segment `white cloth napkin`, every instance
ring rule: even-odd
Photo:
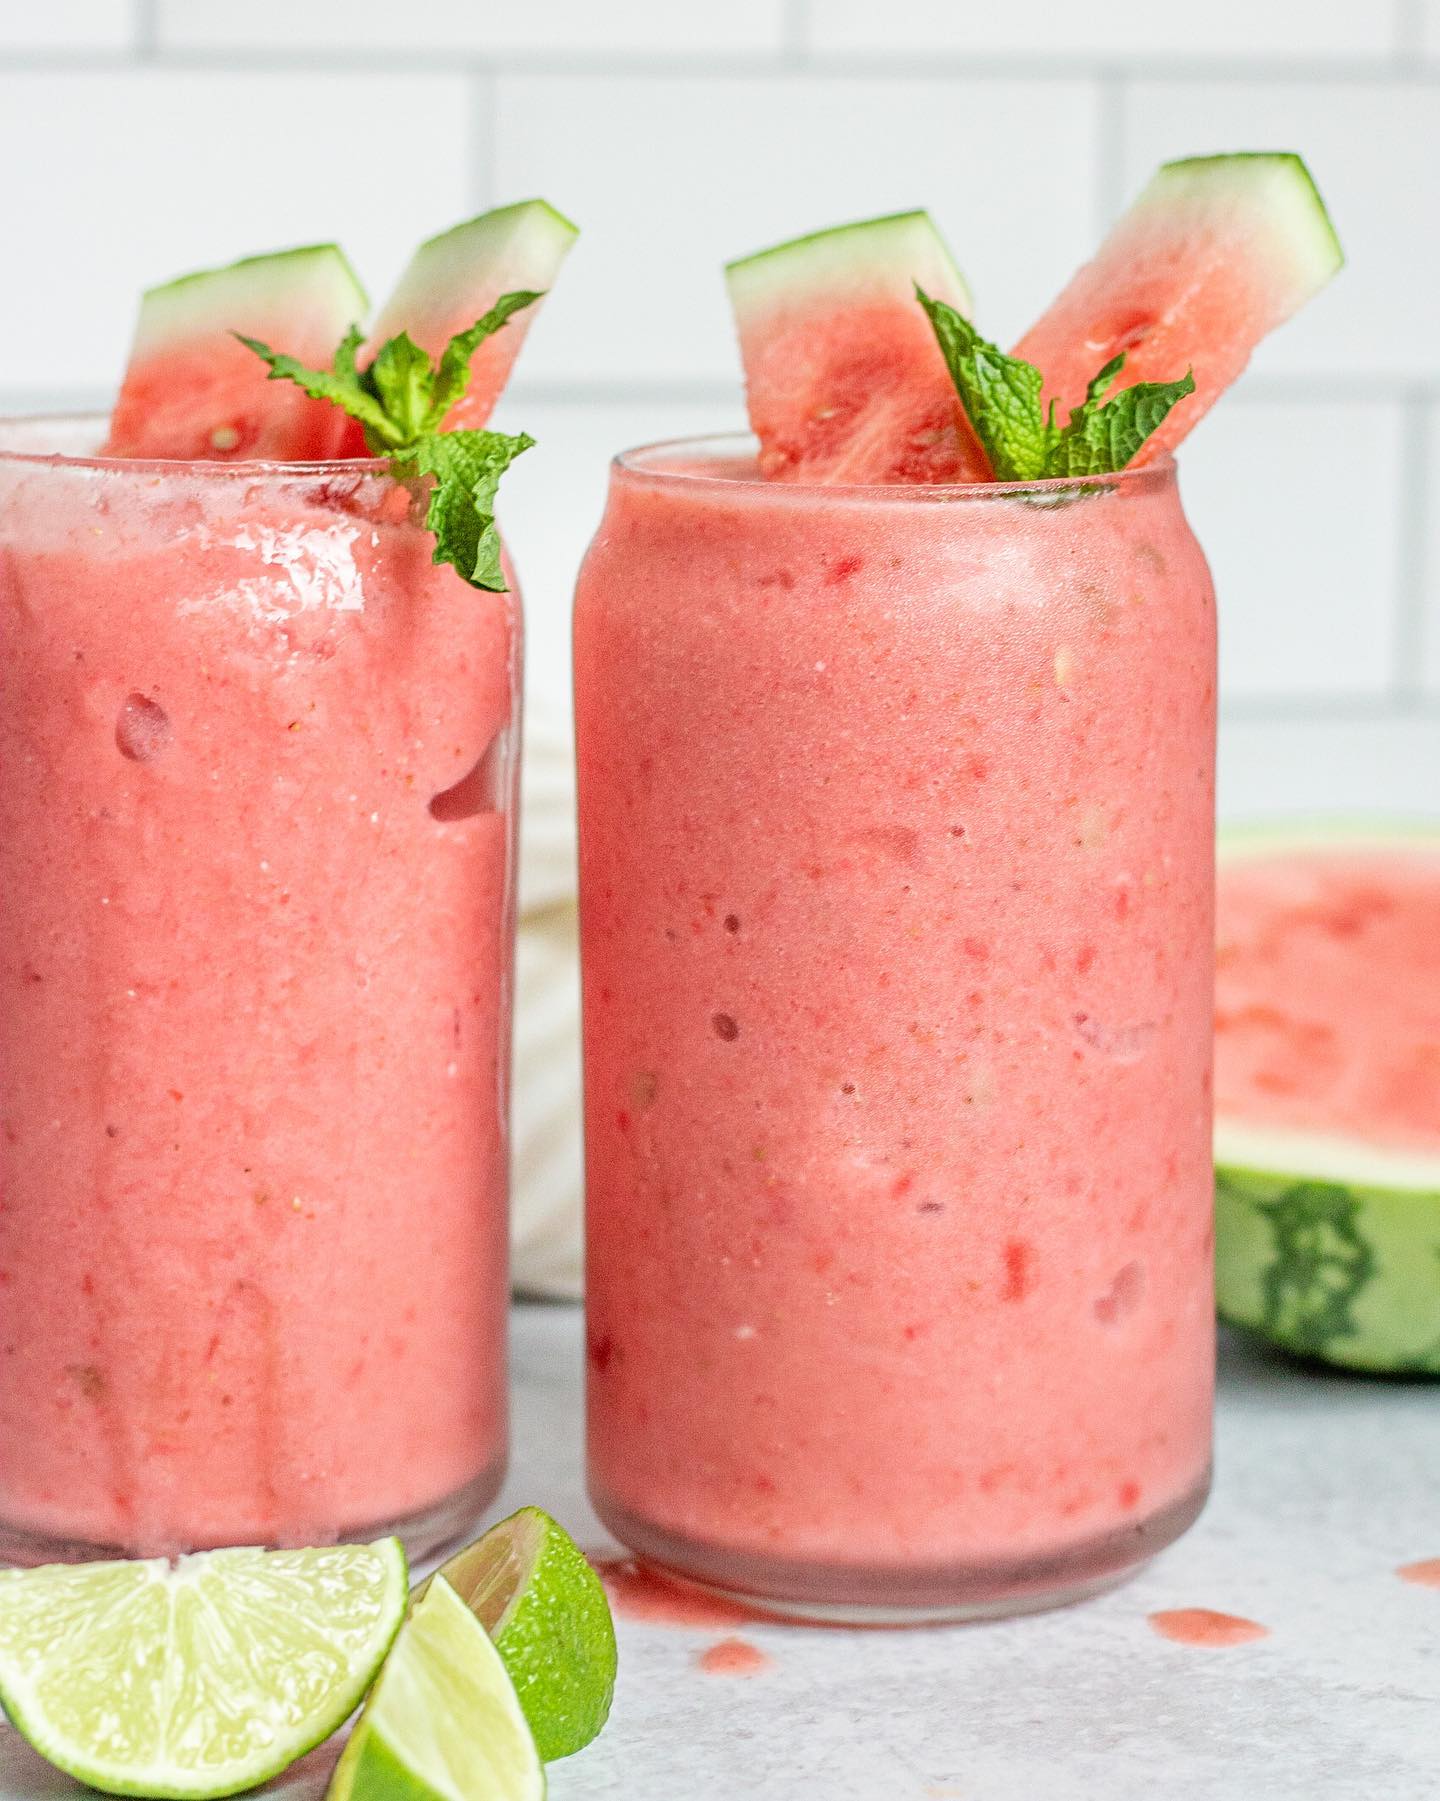
[[[574,762],[570,721],[558,708],[542,701],[526,703],[522,780],[514,1065],[512,1088],[512,1280],[518,1292],[555,1297],[578,1298],[582,1287],[582,1164]]]

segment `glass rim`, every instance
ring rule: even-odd
[[[391,474],[388,459],[371,457],[317,460],[162,458],[101,455],[17,446],[9,440],[14,428],[70,428],[76,432],[91,425],[103,431],[110,416],[102,411],[0,415],[0,464],[155,476],[184,474],[197,479],[271,479],[289,474],[309,479],[334,473]]]
[[[847,500],[897,504],[966,502],[1068,494],[1079,488],[1143,491],[1172,483],[1178,466],[1169,451],[1149,462],[1117,471],[1026,480],[955,483],[822,483],[767,480],[757,472],[735,473],[665,466],[688,455],[693,462],[753,461],[759,442],[751,432],[695,434],[643,444],[617,453],[611,458],[611,472],[648,486],[698,494],[763,494],[772,500],[826,500],[832,504]]]

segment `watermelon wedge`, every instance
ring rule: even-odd
[[[1303,1356],[1365,1370],[1440,1376],[1440,824],[1427,827],[1328,825],[1226,835],[1220,846],[1215,1074],[1218,1298],[1222,1315]]]
[[[730,263],[725,272],[744,362],[750,423],[760,442],[759,468],[767,479],[817,483],[957,482],[988,479],[989,468],[964,415],[928,321],[915,298],[915,283],[968,315],[971,303],[963,279],[926,211],[910,211],[822,231]]]
[[[269,382],[263,364],[231,334],[237,331],[282,344],[302,361],[327,368],[345,331],[369,311],[366,295],[343,253],[330,243],[251,258],[150,289],[143,296],[129,361],[103,453],[114,456],[211,460],[323,460],[340,454],[350,421],[329,403],[310,399],[294,384]]]
[[[578,234],[577,228],[544,200],[533,200],[495,209],[423,242],[405,269],[370,334],[369,354],[403,330],[434,358],[441,353],[452,336],[470,327],[506,292],[548,290]],[[471,380],[466,394],[446,418],[446,429],[484,427],[538,310],[538,302],[520,312],[480,346],[471,362]]]
[[[1173,381],[1193,367],[1197,391],[1174,409],[1134,459],[1140,464],[1174,448],[1243,369],[1259,340],[1291,316],[1338,272],[1344,258],[1324,205],[1303,160],[1290,153],[1246,153],[1185,159],[1164,165],[1104,241],[1096,257],[1080,269],[1052,306],[1015,346],[1014,354],[1042,370],[1046,397],[1057,401],[1061,419],[1084,399],[1088,381],[1119,351],[1127,356],[1115,392],[1141,381]]]

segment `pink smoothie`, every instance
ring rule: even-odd
[[[1215,610],[1208,572],[1180,511],[1171,465],[1111,479],[1065,504],[991,490],[778,488],[693,449],[623,459],[578,591],[575,626],[585,1010],[591,1484],[600,1515],[633,1548],[682,1573],[775,1601],[884,1607],[1003,1604],[1083,1586],[1173,1537],[1196,1513],[1208,1478],[1212,1370],[1210,1091]]]
[[[404,493],[370,470],[32,462],[0,453],[0,917],[0,1515],[10,1556],[98,1545],[144,1554],[229,1542],[315,1542],[406,1520],[422,1542],[459,1496],[478,1506],[498,1483],[504,1440],[505,1156],[510,910],[510,774],[519,634],[513,597],[480,595],[440,568]]]

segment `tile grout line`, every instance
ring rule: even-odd
[[[1440,699],[1419,692],[1413,695],[1359,695],[1330,692],[1303,695],[1267,694],[1241,695],[1227,701],[1222,695],[1219,710],[1221,726],[1275,726],[1380,725],[1412,722],[1440,724]]]
[[[803,67],[807,62],[810,38],[810,0],[781,0],[781,58],[792,69]]]
[[[1125,197],[1125,158],[1127,125],[1128,85],[1125,77],[1116,69],[1102,73],[1099,79],[1099,112],[1097,138],[1097,198],[1099,214],[1094,235],[1097,242],[1107,227],[1121,212]]]
[[[132,0],[134,11],[134,53],[137,60],[143,63],[154,62],[159,54],[160,29],[159,24],[159,0]]]
[[[478,213],[497,205],[497,172],[499,81],[494,71],[474,71],[469,77],[470,97],[465,155],[467,167],[467,189],[473,210]]]
[[[484,72],[554,78],[713,79],[776,79],[794,75],[796,58],[774,50],[656,53],[522,51],[488,52],[479,46],[416,51],[391,46],[365,50],[296,47],[287,50],[283,70],[298,73],[462,74]],[[1393,52],[1346,59],[1137,59],[1122,66],[1125,81],[1190,86],[1237,84],[1440,86],[1440,63]],[[801,46],[804,67],[814,78],[845,80],[1031,80],[1041,83],[1094,80],[1121,70],[1111,57],[961,53],[948,50],[884,57],[826,54]],[[250,44],[201,47],[155,41],[155,0],[135,0],[137,25],[146,59],[170,70],[276,74],[275,53]],[[134,52],[0,49],[0,73],[85,73],[133,66]]]
[[[522,373],[509,386],[506,393],[547,404],[564,403],[586,406],[711,403],[736,398],[734,379],[718,374],[655,379],[637,375],[600,378],[584,375],[527,376]],[[1257,406],[1290,405],[1299,407],[1356,405],[1393,407],[1411,400],[1420,405],[1440,405],[1440,378],[1420,383],[1357,374],[1352,377],[1316,371],[1306,375],[1252,377],[1243,392],[1226,399],[1227,411]],[[0,407],[7,408],[55,395],[90,398],[89,390],[10,385],[0,390]],[[477,181],[473,187],[480,207],[494,203],[490,188]],[[488,150],[482,132],[476,134],[483,155]],[[1330,384],[1324,392],[1316,384]]]
[[[1410,703],[1425,699],[1426,600],[1427,556],[1426,526],[1431,442],[1426,395],[1417,389],[1402,402],[1399,438],[1401,462],[1397,548],[1397,585],[1392,681],[1395,697]]]

